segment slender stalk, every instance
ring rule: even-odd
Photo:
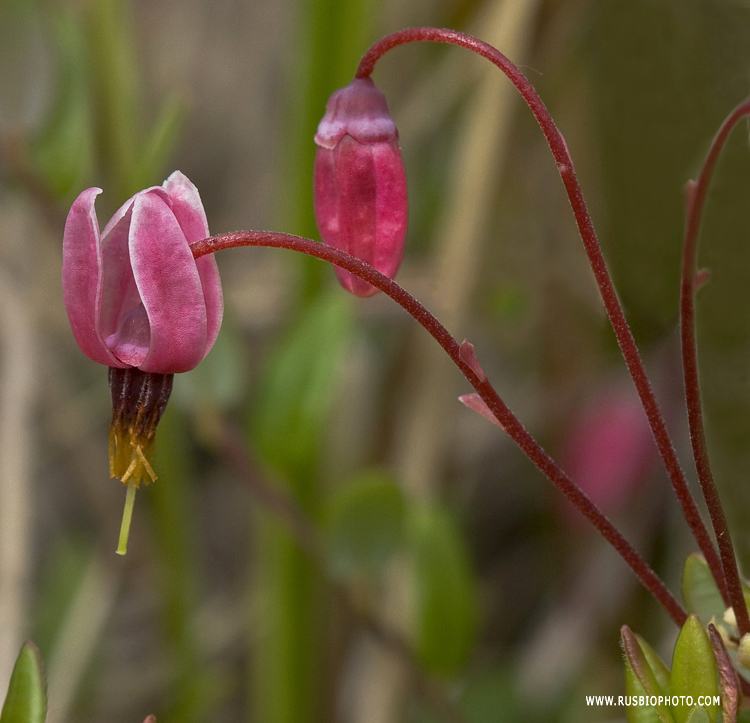
[[[116,553],[124,556],[127,552],[127,546],[131,524],[135,498],[137,487],[132,479],[127,485],[126,498],[123,514],[117,550]]]
[[[462,372],[510,436],[527,456],[540,470],[553,483],[616,550],[650,592],[680,627],[687,618],[685,611],[646,562],[590,499],[578,487],[541,447],[505,404],[484,375],[474,370],[479,368],[468,364],[461,358],[460,345],[437,319],[413,297],[395,282],[361,261],[337,249],[293,235],[269,232],[239,231],[216,236],[193,243],[191,247],[195,258],[224,249],[245,246],[263,246],[289,249],[307,254],[336,265],[358,276],[384,292],[400,305],[432,335]]]
[[[731,130],[744,117],[750,116],[750,100],[746,100],[731,112],[720,128],[711,145],[697,182],[688,186],[687,214],[682,263],[680,317],[680,328],[683,362],[684,385],[691,442],[697,472],[717,541],[730,601],[735,613],[740,635],[750,633],[750,618],[744,598],[735,555],[725,516],[715,484],[708,455],[705,434],[699,378],[695,321],[696,265],[699,233],[702,214],[714,169]]]
[[[637,347],[612,283],[590,215],[587,209],[570,154],[565,141],[537,92],[519,69],[504,55],[492,46],[474,37],[452,30],[422,27],[403,30],[387,36],[371,47],[364,56],[356,72],[358,78],[369,77],[375,64],[388,50],[406,43],[424,41],[452,44],[471,50],[491,62],[503,72],[515,86],[534,115],[546,139],[565,187],[585,249],[619,345],[647,416],[659,452],[685,518],[706,560],[726,603],[730,604],[722,566],[708,532],[689,489],[667,430],[664,418],[652,389]]]

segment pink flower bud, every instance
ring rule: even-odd
[[[402,260],[407,223],[407,192],[404,168],[398,142],[398,132],[389,113],[385,97],[369,78],[355,78],[351,84],[335,92],[328,101],[326,112],[318,127],[315,141],[318,146],[314,174],[314,198],[317,223],[323,241],[360,259],[390,278],[394,277]],[[346,289],[357,296],[367,297],[377,293],[378,288],[335,266],[338,279]]]

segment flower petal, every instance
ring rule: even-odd
[[[111,230],[132,207],[133,202],[137,196],[160,188],[162,187],[150,187],[150,188],[140,191],[125,202],[111,218],[106,225],[101,234],[102,238],[105,238]]]
[[[102,189],[91,188],[82,192],[74,203],[68,215],[64,232],[62,280],[64,300],[74,337],[82,351],[92,360],[109,366],[120,367],[126,366],[117,360],[105,345],[100,330],[100,320],[103,274],[102,250],[98,222],[94,206],[96,197]]]
[[[197,266],[185,236],[173,212],[158,192],[146,192],[135,197],[131,220],[129,243],[130,259],[136,283],[150,323],[151,336],[148,354],[139,367],[144,371],[160,373],[174,373],[187,371],[195,367],[205,356],[207,349],[207,328],[206,305]]]
[[[129,237],[133,205],[134,201],[130,199],[129,204],[118,211],[116,223],[107,223],[106,232],[102,236],[103,282],[100,323],[99,329],[108,346],[112,348],[113,342],[110,338],[117,331],[123,317],[128,314],[142,302],[138,291],[130,264]]]
[[[167,193],[172,210],[188,242],[191,243],[206,238],[210,235],[207,221],[198,190],[192,182],[183,174],[179,171],[174,171],[163,184],[163,188]]]
[[[181,171],[174,171],[162,185],[169,195],[171,208],[189,244],[210,236],[206,215],[197,188]],[[207,314],[207,344],[206,353],[211,349],[218,335],[223,315],[223,299],[220,279],[215,257],[211,254],[199,258],[196,262],[204,294]]]

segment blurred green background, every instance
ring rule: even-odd
[[[365,48],[384,34],[411,25],[453,26],[493,43],[519,65],[541,93],[567,140],[620,295],[691,478],[675,331],[685,183],[696,174],[718,124],[750,89],[750,3],[744,0],[474,0],[254,2],[210,0],[0,0],[0,688],[25,638],[37,641],[48,669],[51,721],[140,721],[152,711],[162,721],[340,722],[351,723],[620,720],[623,710],[586,708],[585,694],[620,694],[624,688],[617,628],[626,622],[668,656],[676,631],[611,550],[569,514],[558,494],[497,429],[455,400],[470,389],[428,336],[388,298],[348,298],[324,264],[279,250],[237,249],[219,255],[227,312],[217,347],[195,371],[180,377],[157,436],[156,484],[139,494],[127,558],[114,554],[125,489],[107,478],[108,391],[105,371],[78,352],[65,317],[60,282],[62,232],[67,209],[80,191],[95,184],[105,190],[96,205],[101,225],[126,198],[179,168],[199,187],[212,232],[267,228],[317,238],[312,211],[313,134],[331,92],[349,81]],[[410,191],[410,229],[400,282],[438,315],[458,339],[468,338],[499,393],[552,454],[569,460],[576,421],[611,393],[632,396],[551,157],[530,114],[498,71],[462,49],[412,44],[389,53],[374,71],[400,131]],[[750,162],[745,125],[731,137],[707,206],[700,261],[713,275],[699,296],[699,344],[711,455],[740,556],[750,570],[750,283]],[[676,591],[684,556],[693,549],[658,463],[630,472],[624,458],[624,498],[607,510]]]

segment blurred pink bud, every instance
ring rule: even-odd
[[[611,390],[595,400],[573,423],[565,438],[562,457],[563,466],[573,480],[605,514],[615,513],[627,503],[647,475],[656,455],[656,449],[645,414],[635,394],[624,390]]]
[[[317,223],[323,241],[360,259],[390,278],[394,277],[402,260],[407,224],[407,191],[404,167],[398,143],[398,132],[389,113],[385,97],[369,77],[355,79],[350,85],[335,92],[328,101],[326,112],[318,127],[315,141],[319,147],[316,155],[314,177],[314,198]],[[350,292],[362,298],[377,294],[378,288],[335,266],[338,281]]]
[[[74,336],[81,350],[92,360],[116,368],[136,367],[145,372],[169,374],[191,370],[204,358],[215,342],[223,314],[223,300],[217,266],[212,254],[194,260],[189,244],[210,236],[204,210],[196,187],[178,170],[160,187],[153,187],[137,193],[119,209],[100,234],[94,203],[101,189],[91,188],[83,191],[74,203],[68,216],[64,232],[62,280],[65,304]]]

